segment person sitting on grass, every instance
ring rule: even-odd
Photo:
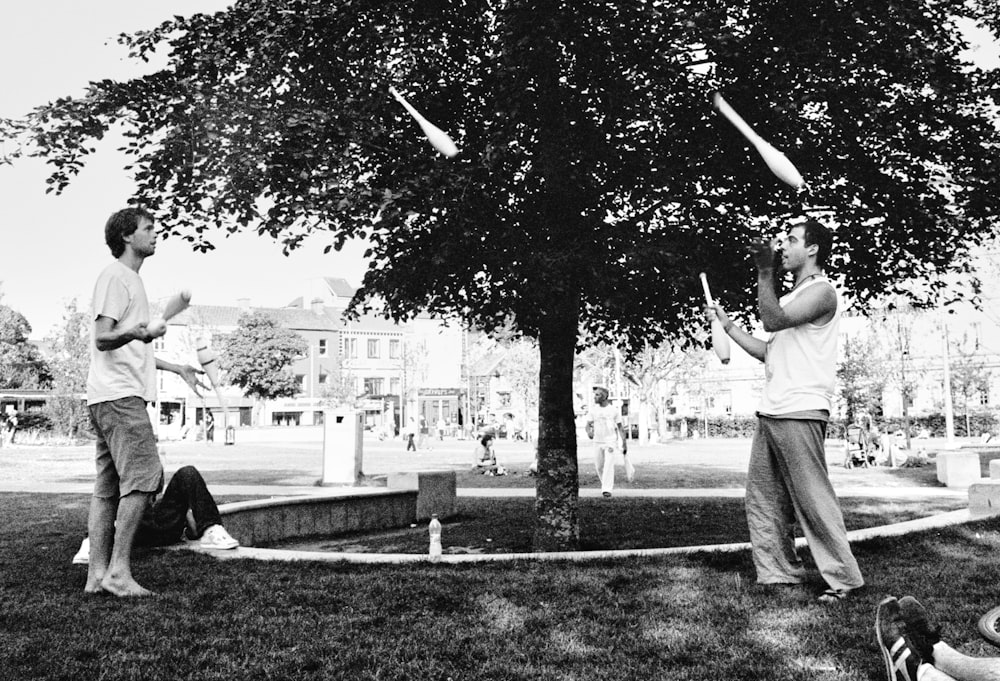
[[[1000,681],[1000,657],[969,657],[955,650],[941,640],[938,627],[930,624],[927,609],[911,595],[899,599],[888,597],[881,601],[876,611],[875,632],[884,661],[888,681]]]
[[[474,449],[475,465],[485,475],[505,475],[506,471],[502,467],[497,464],[496,456],[492,447],[492,443],[495,437],[492,431],[487,431],[481,438]]]
[[[174,473],[161,498],[150,497],[150,502],[145,509],[136,533],[135,543],[140,546],[154,547],[171,545],[184,539],[197,541],[200,548],[224,550],[237,548],[239,544],[223,527],[219,510],[200,472],[194,466],[184,466]],[[88,564],[90,556],[90,539],[85,537],[79,550],[72,560],[73,564]]]

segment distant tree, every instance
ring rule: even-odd
[[[536,421],[538,416],[538,397],[540,358],[538,346],[534,340],[522,338],[501,343],[506,349],[503,364],[503,372],[512,391],[518,395],[525,410],[524,417],[526,422],[522,424],[525,429],[528,425],[526,421]]]
[[[67,304],[61,326],[48,337],[51,354],[49,360],[52,376],[52,389],[46,405],[45,412],[57,433],[72,438],[78,437],[80,433],[88,428],[89,417],[86,405],[86,387],[90,355],[90,340],[88,315],[77,310],[76,301]]]
[[[971,415],[972,405],[976,404],[979,397],[987,395],[989,391],[990,379],[990,373],[983,358],[972,350],[964,350],[960,344],[952,350],[957,353],[950,356],[950,380],[953,396],[957,397],[964,416],[966,436],[972,436],[971,427]]]
[[[847,422],[852,423],[859,414],[867,414],[874,420],[879,420],[882,416],[883,409],[882,405],[883,395],[888,378],[886,364],[888,357],[884,347],[869,328],[857,335],[846,337],[842,343],[837,370],[837,383],[841,398],[844,402]]]
[[[255,401],[254,422],[259,421],[259,401],[296,396],[300,390],[300,385],[291,369],[293,362],[307,351],[309,345],[300,335],[279,325],[274,319],[259,310],[240,315],[236,330],[220,337],[220,368],[225,370],[225,381],[241,388],[246,396],[250,397]]]
[[[911,444],[910,407],[922,373],[920,368],[915,365],[912,357],[914,328],[918,318],[916,309],[904,303],[900,303],[892,309],[887,309],[874,318],[875,332],[881,340],[885,360],[883,366],[886,373],[887,385],[899,390],[903,422],[903,429],[908,450]]]
[[[35,345],[28,341],[32,329],[26,318],[20,313],[5,305],[0,304],[0,389],[48,389],[52,384],[52,374],[48,365]]]
[[[342,365],[337,365],[332,371],[328,372],[321,395],[324,400],[335,406],[357,406],[358,396],[356,378],[352,372],[344,369]]]
[[[425,341],[408,337],[404,337],[401,344],[399,363],[399,368],[401,372],[401,426],[405,428],[411,418],[419,425],[419,406],[411,409],[411,405],[417,405],[420,388],[426,383],[429,366],[429,352]]]
[[[666,433],[667,409],[666,401],[683,386],[688,388],[695,382],[700,382],[707,364],[711,360],[706,352],[696,346],[686,349],[677,344],[664,343],[657,347],[649,346],[626,362],[625,374],[635,385],[639,399],[640,443],[647,438],[644,425],[648,428],[650,419],[656,425],[661,437]],[[649,410],[651,419],[644,416],[645,410]]]

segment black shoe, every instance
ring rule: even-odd
[[[939,627],[931,626],[929,621],[928,612],[921,603],[911,596],[906,596],[899,600],[900,614],[905,626],[907,635],[917,649],[924,661],[933,664],[933,646],[941,640]]]
[[[606,491],[604,492],[603,493],[603,497],[606,498],[611,498],[613,493]]]
[[[905,635],[906,627],[901,616],[899,603],[895,597],[889,597],[880,602],[876,611],[875,632],[883,658],[888,681],[916,681],[918,668],[922,661],[920,654]]]

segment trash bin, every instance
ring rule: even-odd
[[[225,438],[224,445],[231,445],[235,444],[235,427],[230,425],[226,427],[225,432]]]
[[[320,485],[355,485],[361,477],[363,448],[363,425],[364,413],[351,409],[326,409],[324,413],[323,434],[323,473]]]

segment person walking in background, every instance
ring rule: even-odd
[[[829,588],[818,598],[825,603],[837,602],[865,583],[848,542],[842,512],[828,475],[824,445],[835,386],[839,320],[842,311],[838,293],[822,271],[832,248],[832,233],[822,224],[812,219],[793,225],[780,242],[758,242],[752,249],[757,269],[758,310],[765,330],[772,334],[765,343],[736,327],[719,305],[707,307],[708,319],[717,318],[728,335],[749,354],[765,364],[765,381],[750,458],[745,503],[758,584],[793,584],[805,581],[805,569],[795,549],[793,525],[799,522],[816,564]],[[781,267],[794,275],[794,286],[778,300],[775,283],[775,256],[780,254]]]
[[[158,368],[178,374],[199,396],[198,368],[165,362],[154,357],[151,342],[166,332],[164,328],[149,330],[150,309],[139,271],[146,258],[155,254],[156,232],[152,216],[142,209],[128,208],[115,212],[105,224],[105,239],[115,260],[102,270],[96,282],[91,305],[91,358],[87,382],[87,403],[96,439],[96,476],[88,522],[90,552],[85,593],[107,592],[119,596],[145,596],[153,593],[138,584],[131,573],[131,552],[136,532],[151,498],[163,488],[163,472],[147,407],[156,397],[155,373]]]
[[[223,550],[235,549],[240,545],[225,529],[216,503],[199,471],[194,466],[184,466],[176,471],[159,499],[150,498],[150,502],[144,510],[134,541],[135,545],[155,547],[171,545],[185,539],[196,542],[200,548]],[[72,560],[73,564],[85,564],[89,562],[90,545],[89,538],[85,538],[79,550]]]
[[[214,435],[215,421],[211,410],[207,409],[205,411],[205,436],[207,442],[214,442]]]
[[[11,412],[6,418],[3,424],[2,435],[2,440],[5,446],[11,446],[14,444],[18,423],[17,412]]]
[[[615,468],[615,456],[619,450],[626,458],[626,468],[630,467],[627,458],[627,442],[619,408],[609,402],[609,391],[604,386],[594,386],[593,391],[595,404],[588,412],[586,426],[587,435],[594,441],[595,466],[602,490],[602,495],[606,498],[611,498],[614,486]]]
[[[941,640],[939,628],[931,625],[928,611],[920,602],[910,595],[899,599],[888,597],[881,601],[876,610],[875,632],[883,658],[888,681],[1000,681],[1000,657],[970,657],[959,652]]]
[[[417,451],[417,447],[415,441],[416,433],[417,431],[414,418],[410,416],[405,432],[405,436],[407,444],[406,447],[406,451]]]

